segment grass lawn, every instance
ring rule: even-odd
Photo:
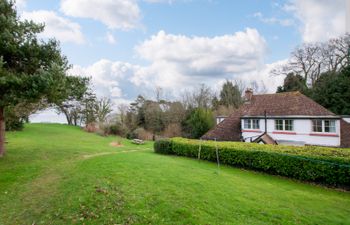
[[[28,124],[22,132],[7,132],[7,155],[0,160],[0,224],[154,224],[350,224],[350,193],[338,191],[270,175],[222,166],[218,172],[215,164],[186,158],[153,154],[152,142],[142,146],[135,146],[126,140],[122,140],[123,147],[113,147],[109,145],[112,141],[117,141],[115,137],[103,137],[83,132],[79,128],[52,124]]]

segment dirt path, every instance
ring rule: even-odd
[[[148,151],[152,149],[147,148],[146,149],[130,150],[119,151],[113,152],[103,152],[94,154],[84,155],[83,156],[84,159],[86,159],[94,157],[103,156],[103,155],[116,154],[126,153],[135,152]]]

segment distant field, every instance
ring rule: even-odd
[[[110,146],[110,142],[115,142],[119,139],[115,137],[103,137],[83,132],[79,128],[53,124],[28,124],[23,132],[15,132],[7,133],[7,155],[0,160],[0,224],[155,224],[350,224],[350,193],[303,183],[275,176],[223,166],[218,171],[215,163],[199,162],[192,159],[154,154],[151,142],[141,146],[133,145],[127,140],[121,139],[123,146],[116,147]]]

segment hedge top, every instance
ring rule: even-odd
[[[275,145],[264,145],[255,143],[235,142],[223,142],[207,141],[203,141],[191,139],[179,138],[172,138],[172,142],[173,141],[180,143],[184,143],[198,145],[202,144],[202,147],[208,146],[212,147],[218,145],[218,149],[230,149],[252,151],[261,151],[292,155],[299,156],[303,156],[311,158],[315,158],[325,160],[337,161],[346,163],[350,163],[350,149],[313,146],[297,146]]]

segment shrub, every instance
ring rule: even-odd
[[[122,124],[118,123],[108,123],[110,124],[105,124],[102,126],[103,132],[104,130],[105,135],[115,135],[123,137],[125,137],[126,133],[127,133],[126,128],[123,127]]]
[[[97,123],[91,122],[93,123],[88,123],[85,127],[84,129],[86,132],[93,133],[97,132],[99,129],[99,127]]]
[[[134,139],[138,138],[136,133],[133,131],[131,131],[127,133],[126,136],[127,139]]]
[[[172,141],[169,139],[161,139],[154,142],[154,150],[156,153],[165,154],[173,154],[172,147]]]
[[[231,142],[223,142],[205,141],[201,143],[201,159],[212,161],[216,161],[216,144],[218,147],[220,162],[224,164],[247,168],[302,180],[316,182],[335,186],[350,187],[350,153],[349,149],[344,149],[317,147],[313,146],[301,147],[273,145],[263,145],[251,143]],[[182,156],[198,158],[199,140],[193,140],[181,138],[173,138],[171,142],[172,149],[169,153]]]
[[[180,124],[174,123],[172,123],[168,125],[165,129],[163,133],[163,136],[170,138],[173,137],[177,137],[181,136],[182,132],[182,129]]]
[[[143,140],[153,140],[153,135],[152,133],[148,131],[143,128],[138,128],[134,130],[135,135],[136,133],[136,138]]]
[[[184,129],[187,134],[188,137],[193,138],[199,138],[212,128],[214,124],[214,119],[212,112],[208,109],[198,108],[194,110],[188,115],[188,117],[184,122]]]

